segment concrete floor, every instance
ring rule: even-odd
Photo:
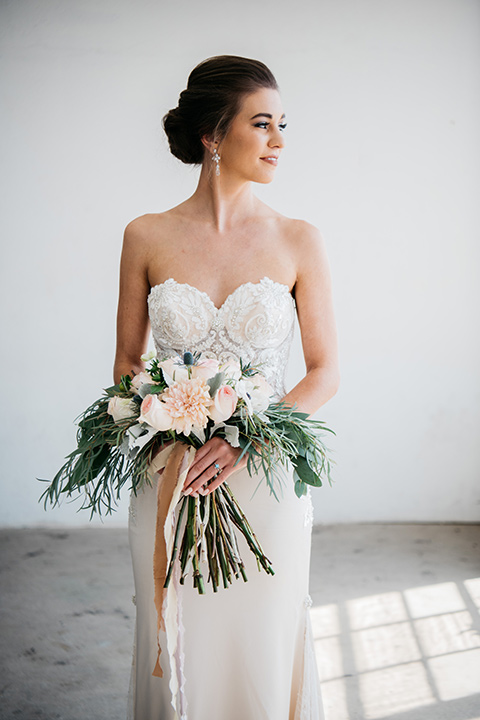
[[[312,619],[327,720],[480,720],[480,525],[345,525],[314,528],[311,571]],[[1,720],[124,720],[133,633],[132,577],[126,529],[65,529],[1,530],[1,617],[0,716]]]

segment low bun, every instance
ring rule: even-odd
[[[163,118],[163,126],[168,139],[170,150],[173,155],[186,164],[202,164],[204,156],[204,147],[198,135],[194,132],[186,114],[178,107],[169,111]]]
[[[172,154],[184,163],[198,165],[203,163],[205,156],[205,148],[200,138],[207,136],[220,140],[224,138],[234,118],[239,111],[243,97],[261,88],[279,89],[273,74],[261,61],[236,56],[224,55],[209,58],[195,67],[188,78],[187,87],[180,95],[177,107],[169,111],[163,118],[163,124]]]

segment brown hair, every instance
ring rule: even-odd
[[[205,135],[220,140],[224,138],[234,118],[240,110],[241,102],[245,96],[261,88],[279,89],[274,76],[267,66],[259,61],[238,56],[224,55],[209,58],[196,66],[189,75],[186,88],[179,96],[178,106],[167,113],[163,118],[163,124],[172,154],[183,162],[189,164],[201,164],[204,158],[205,148],[200,140]]]

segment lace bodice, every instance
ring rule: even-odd
[[[285,393],[284,377],[293,333],[295,313],[295,302],[287,286],[265,277],[257,283],[248,282],[241,285],[229,295],[221,307],[217,308],[208,294],[186,283],[179,283],[171,278],[160,284],[153,286],[148,297],[148,307],[154,341],[158,357],[162,357],[187,350],[198,351],[225,361],[233,357],[256,364],[274,389],[276,399],[280,399]]]

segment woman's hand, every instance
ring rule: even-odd
[[[247,466],[247,454],[242,458],[239,463],[235,464],[241,453],[241,449],[232,447],[225,439],[218,437],[213,437],[197,450],[194,461],[188,472],[183,489],[184,494],[191,494],[194,498],[199,494],[206,495],[213,491],[231,475],[233,471]]]

